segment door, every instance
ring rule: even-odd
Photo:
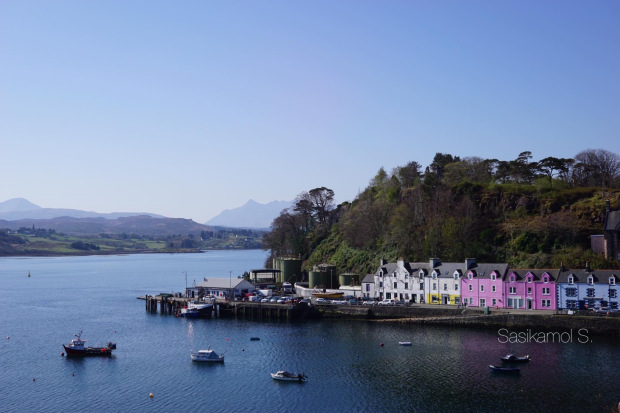
[[[532,308],[532,300],[527,300],[527,307],[530,311]]]

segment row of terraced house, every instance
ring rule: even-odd
[[[619,309],[618,288],[620,282],[620,270],[592,270],[587,263],[583,269],[568,269],[563,266],[558,269],[510,269],[507,263],[477,263],[476,259],[467,259],[462,263],[442,263],[440,259],[434,258],[426,262],[410,262],[400,259],[396,262],[389,262],[382,260],[376,272],[365,277],[362,282],[362,295],[369,298],[416,303],[537,310],[561,310],[597,308]]]

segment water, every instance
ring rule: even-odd
[[[184,291],[186,271],[189,283],[208,277],[233,277],[251,269],[263,267],[266,254],[262,251],[226,251],[201,254],[145,255],[48,258],[0,258],[0,412],[59,412],[63,411],[100,412],[187,411],[229,412],[289,411],[302,412],[428,412],[522,412],[551,411],[616,412],[620,396],[620,347],[616,341],[592,336],[586,345],[575,340],[564,343],[500,343],[496,331],[439,328],[393,323],[357,321],[259,322],[223,319],[195,320],[145,312],[145,302],[135,298],[140,295]],[[62,347],[80,328],[91,346],[115,340],[118,347],[112,358],[61,358]],[[534,360],[523,367],[519,377],[489,373],[488,364],[498,364],[500,354],[530,354]],[[189,350],[209,347],[226,354],[225,364],[207,365],[190,362]],[[268,374],[280,369],[305,372],[310,380],[303,384],[273,381]],[[412,347],[398,346],[398,341],[413,341]],[[261,341],[249,341],[252,336],[259,336]]]

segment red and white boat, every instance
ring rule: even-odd
[[[67,356],[111,356],[112,350],[116,349],[116,343],[109,342],[106,347],[85,347],[86,340],[81,339],[82,330],[78,333],[74,334],[75,338],[71,340],[71,343],[67,345],[63,345]]]

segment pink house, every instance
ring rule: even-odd
[[[556,292],[556,278],[553,270],[514,269],[509,271],[504,280],[504,284],[505,308],[543,310],[553,310],[557,309]]]
[[[484,307],[488,306],[501,308],[505,306],[504,297],[503,279],[508,271],[508,264],[503,263],[495,264],[477,264],[475,259],[466,259],[466,271],[461,281],[461,295],[463,304],[469,306]]]

